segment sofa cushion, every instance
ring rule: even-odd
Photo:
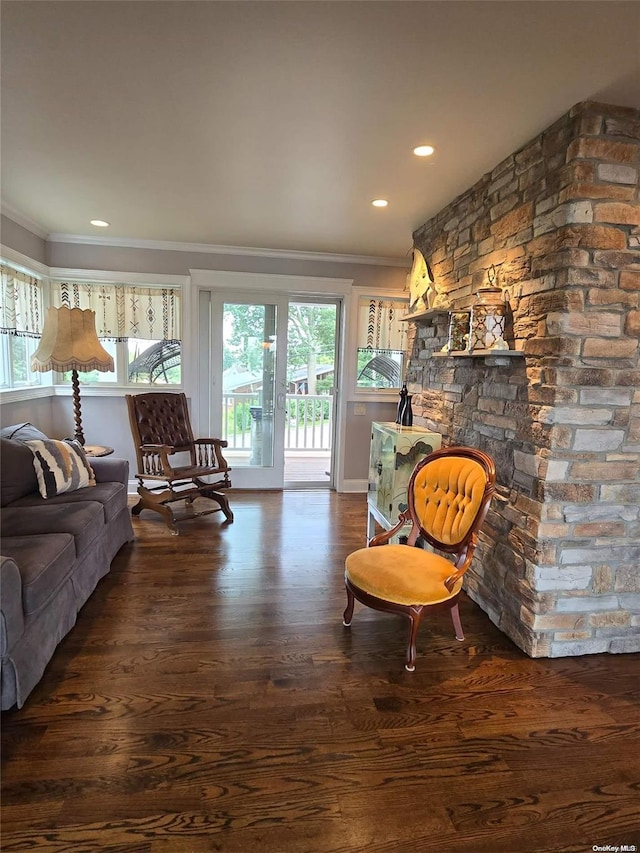
[[[41,440],[49,437],[32,424],[28,422],[11,425],[1,429],[0,436],[3,437],[23,442],[29,440]]]
[[[105,521],[110,522],[120,512],[127,502],[127,493],[125,488],[121,483],[113,482],[98,483],[89,491],[82,489],[73,492],[69,492],[47,499],[46,506],[58,504],[72,504],[78,502],[85,502],[89,500],[101,503],[104,509]],[[45,505],[41,496],[36,492],[25,496],[13,502],[11,507],[36,507]]]
[[[5,506],[22,497],[34,493],[38,494],[38,483],[33,463],[33,455],[30,449],[22,442],[6,438],[0,438],[0,463],[2,470],[2,476],[0,480],[0,506]]]
[[[87,460],[81,445],[75,440],[65,440],[43,439],[24,442],[31,450],[40,493],[43,498],[50,498],[56,495],[95,485],[95,477],[92,469]]]
[[[70,572],[75,562],[75,551],[73,537],[67,533],[53,533],[48,535],[32,536],[12,536],[3,538],[2,545],[3,555],[11,557],[18,565],[22,581],[22,604],[25,615],[33,614],[46,604],[55,594]]]
[[[84,501],[85,502],[51,504],[43,503],[36,507],[5,507],[0,510],[0,528],[2,537],[28,536],[33,534],[70,533],[74,538],[76,555],[80,556],[98,535],[104,532],[104,514],[102,505],[98,502]]]

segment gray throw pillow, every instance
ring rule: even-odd
[[[38,492],[38,482],[33,462],[33,454],[29,447],[23,442],[6,438],[0,438],[0,506],[5,506],[26,495]]]
[[[13,439],[17,441],[42,440],[48,437],[36,427],[32,424],[28,422],[16,424],[2,428],[0,435],[4,438]]]

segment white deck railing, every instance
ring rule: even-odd
[[[297,451],[324,450],[331,450],[333,426],[333,396],[327,395],[286,394],[287,414],[285,424],[285,450]],[[228,442],[228,450],[249,450],[251,446],[251,409],[261,407],[261,394],[256,393],[224,393],[223,431],[222,438]]]

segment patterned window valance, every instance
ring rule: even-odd
[[[378,299],[371,297],[361,297],[358,304],[358,340],[357,344],[359,349],[384,350],[398,352],[403,352],[406,344],[406,323],[401,322],[400,318],[407,313],[407,301],[398,301],[387,299]]]
[[[0,297],[0,333],[14,335],[30,337],[39,337],[42,331],[43,317],[42,290],[42,281],[24,272],[19,271],[3,263],[0,267],[1,274]]]
[[[133,285],[92,282],[65,282],[52,283],[52,304],[57,307],[63,305],[95,310],[98,337],[120,341],[131,338],[147,340],[179,340],[181,336],[180,325],[180,290],[176,288],[150,287]]]

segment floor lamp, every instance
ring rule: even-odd
[[[78,371],[87,372],[94,370],[105,372],[114,371],[114,360],[98,341],[95,325],[95,312],[89,309],[71,308],[64,306],[57,308],[48,308],[40,344],[31,359],[31,370],[38,372],[46,372],[52,370],[60,372],[72,371],[73,403],[75,422],[75,438],[83,446],[85,442],[82,426]]]

